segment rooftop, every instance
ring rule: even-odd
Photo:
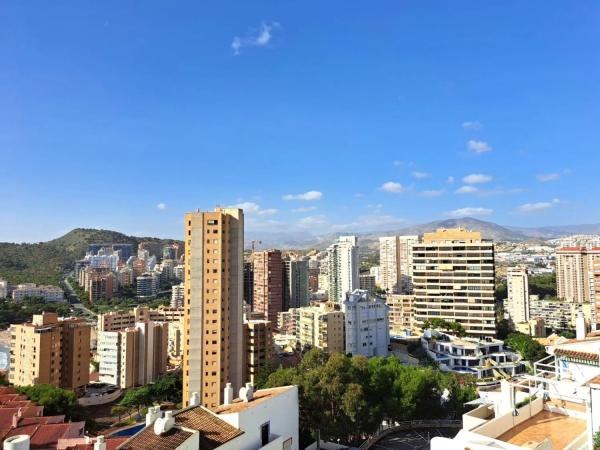
[[[294,386],[285,386],[276,388],[256,390],[253,394],[253,400],[246,402],[239,398],[234,400],[231,404],[218,406],[215,411],[218,414],[227,414],[240,412],[252,407],[269,399],[273,398],[282,393],[290,390],[294,388]]]
[[[195,406],[181,411],[174,415],[176,425],[167,432],[160,435],[155,434],[153,426],[146,427],[117,448],[121,450],[143,450],[147,449],[164,450],[176,449],[196,432],[200,431],[200,450],[211,450],[218,447],[242,434],[243,432],[229,424],[207,409],[202,406]]]
[[[548,438],[552,444],[553,448],[558,449],[564,448],[582,434],[586,431],[586,421],[567,416],[546,411],[541,412],[499,436],[497,439],[515,445],[533,448],[535,443],[540,443]]]

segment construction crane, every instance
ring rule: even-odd
[[[251,243],[251,249],[253,254],[255,251],[255,245],[258,244],[258,245],[262,244],[262,241],[258,240],[252,240]]]

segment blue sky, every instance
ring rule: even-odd
[[[600,4],[596,1],[411,1],[344,2],[340,1],[164,2],[101,1],[43,2],[5,0],[0,7],[0,241],[38,241],[55,237],[75,227],[100,227],[136,234],[181,237],[184,211],[223,205],[245,204],[248,229],[313,232],[381,230],[438,219],[469,215],[503,224],[529,226],[600,222],[598,167],[600,160],[600,51]]]

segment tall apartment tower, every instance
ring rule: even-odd
[[[393,236],[389,237],[379,237],[380,253],[380,266],[381,288],[389,294],[396,294],[400,292],[400,268],[399,261],[400,257],[399,250],[399,240],[397,236]]]
[[[597,331],[599,327],[600,317],[600,258],[593,260],[592,272],[594,291],[594,301],[592,305],[592,329]]]
[[[184,308],[183,405],[188,407],[191,394],[198,392],[202,406],[214,408],[223,403],[223,394],[226,383],[231,382],[235,393],[242,385],[242,364],[243,338],[242,321],[244,225],[243,210],[236,208],[215,208],[214,212],[194,212],[185,215],[185,289]]]
[[[557,294],[559,298],[576,303],[585,303],[591,301],[593,286],[593,269],[594,261],[600,259],[600,248],[571,247],[573,248],[561,248],[556,253]]]
[[[309,266],[306,260],[293,259],[283,261],[283,311],[286,311],[290,308],[296,308],[308,305],[310,295],[309,290]]]
[[[494,295],[495,284],[494,267],[494,245],[492,241],[482,240],[481,233],[459,229],[440,229],[435,232],[425,233],[422,242],[413,245],[413,280],[415,300],[415,325],[421,327],[426,320],[436,318],[459,322],[470,336],[494,336],[496,332],[495,328]]]
[[[243,295],[243,299],[245,303],[251,307],[253,306],[253,301],[254,279],[253,281],[254,274],[253,265],[252,261],[245,261],[244,264]]]
[[[272,250],[258,251],[253,254],[254,280],[253,311],[261,313],[265,320],[269,320],[273,324],[277,324],[277,316],[279,312],[283,311],[283,276],[282,255],[280,250],[270,249]]]
[[[359,274],[359,255],[358,240],[356,236],[340,236],[337,242],[328,247],[327,267],[329,300],[338,303],[345,301],[347,295],[360,287]]]
[[[508,296],[507,301],[508,311],[513,327],[517,324],[522,323],[527,323],[530,317],[529,308],[529,299],[528,278],[527,269],[523,267],[516,267],[514,268],[509,268],[507,272],[507,284]]]
[[[404,235],[398,237],[398,251],[400,279],[399,285],[401,294],[411,294],[413,291],[413,284],[412,280],[413,276],[413,246],[419,242],[419,236],[415,235]]]

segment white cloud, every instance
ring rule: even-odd
[[[231,44],[231,47],[235,55],[239,55],[241,53],[241,49],[245,47],[263,47],[269,44],[272,39],[274,30],[280,27],[278,22],[267,23],[263,22],[258,29],[254,29],[247,35],[243,37],[235,36]]]
[[[161,210],[165,210],[167,206],[166,203],[161,203],[163,202],[156,204],[157,209]]]
[[[411,167],[415,164],[413,162],[407,161],[398,160],[394,160],[392,164],[396,167]]]
[[[454,183],[455,179],[453,176],[449,176],[447,179],[447,182],[451,184],[452,183]]]
[[[462,123],[462,128],[466,130],[476,131],[481,129],[483,128],[483,124],[477,121],[466,121]]]
[[[380,188],[382,190],[386,192],[393,193],[400,193],[405,191],[405,188],[399,183],[391,181],[388,181],[383,184]]]
[[[479,154],[489,152],[493,150],[491,146],[486,142],[485,141],[469,140],[467,144],[467,146],[468,150],[474,153]]]
[[[555,198],[548,202],[543,202],[527,203],[520,205],[516,210],[521,213],[534,213],[539,212],[550,209],[560,203],[560,200],[557,198]]]
[[[311,206],[307,207],[301,207],[292,209],[292,212],[299,213],[303,213],[313,211],[317,209],[317,207],[315,206]]]
[[[542,182],[546,182],[555,181],[559,179],[561,174],[557,173],[548,173],[546,174],[538,174],[536,177],[538,181]]]
[[[480,184],[490,182],[492,179],[492,177],[488,175],[482,174],[471,174],[466,176],[462,179],[464,183],[469,184]]]
[[[243,209],[244,213],[249,215],[264,216],[270,216],[276,214],[278,210],[274,208],[268,208],[264,209],[258,204],[254,202],[242,202],[228,207],[233,208],[239,208]]]
[[[471,217],[478,216],[485,216],[490,215],[494,212],[492,209],[480,207],[466,207],[447,212],[446,215],[455,218]]]
[[[381,209],[385,206],[383,204],[379,203],[377,204],[369,204],[368,203],[367,208],[372,209]]]
[[[441,189],[437,190],[426,190],[419,193],[420,196],[432,198],[433,197],[438,197],[442,195],[445,191],[444,189]]]
[[[294,200],[312,201],[321,199],[323,195],[321,191],[312,190],[304,193],[298,194],[288,194],[283,196],[282,199],[287,201]]]
[[[426,178],[430,176],[430,174],[426,172],[417,171],[413,171],[411,175],[415,178],[420,179]]]
[[[478,188],[474,187],[476,186],[465,185],[456,190],[455,193],[460,194],[473,194],[478,192]]]

